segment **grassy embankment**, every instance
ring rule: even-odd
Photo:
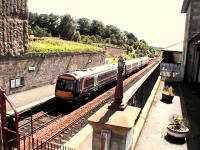
[[[45,38],[44,40],[30,41],[29,46],[29,53],[54,53],[71,52],[78,52],[76,53],[91,52],[101,51],[104,49],[99,47],[91,45],[79,43],[77,42],[67,41],[56,38]]]

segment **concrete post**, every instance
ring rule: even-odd
[[[92,126],[93,130],[92,149],[95,150],[129,150],[131,147],[132,140],[133,136],[135,120],[136,120],[140,111],[140,108],[128,106],[123,110],[125,111],[117,111],[112,109],[108,109],[108,106],[106,105],[88,119],[89,122]]]
[[[127,105],[122,103],[123,95],[123,74],[125,63],[123,57],[120,56],[118,62],[118,67],[117,82],[115,90],[114,101],[111,103],[112,104],[108,106],[109,109],[122,110],[124,110],[125,109]]]

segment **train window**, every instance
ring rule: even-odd
[[[85,85],[87,89],[88,88],[94,85],[94,78],[93,78],[86,80],[86,81]]]
[[[73,80],[63,80],[59,79],[57,82],[56,87],[56,89],[66,91],[74,91],[75,87],[75,83],[77,83]]]

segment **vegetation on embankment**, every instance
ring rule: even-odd
[[[30,42],[30,52],[41,53],[64,52],[84,52],[101,50],[110,47],[118,48],[123,50],[124,49],[128,51],[128,57],[134,58],[137,57],[141,57],[145,56],[154,57],[160,55],[160,51],[156,48],[148,45],[148,43],[144,40],[139,40],[132,32],[124,31],[113,25],[105,25],[102,21],[96,20],[91,20],[87,18],[80,18],[75,20],[70,14],[62,15],[62,16],[51,14],[39,14],[29,12],[29,34],[38,37],[53,37],[60,38],[67,41],[63,42],[54,41],[46,42],[46,40],[42,41]],[[76,44],[71,44],[75,42],[68,41],[75,41]],[[77,44],[78,46],[74,46]]]
[[[80,53],[85,52],[92,52],[104,50],[101,48],[96,46],[85,44],[80,43],[71,41],[62,40],[58,38],[45,38],[42,40],[30,41],[29,46],[29,53],[48,53],[65,52],[76,52]]]

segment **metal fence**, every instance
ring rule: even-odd
[[[14,106],[10,101],[6,95],[4,90],[0,88],[0,114],[1,124],[0,128],[2,132],[1,136],[2,136],[0,144],[3,143],[3,150],[48,150],[73,150],[75,149],[71,148],[53,143],[50,143],[46,141],[36,139],[31,136],[25,135],[19,132],[18,128],[19,124],[18,119],[19,121],[19,112],[17,112],[15,107]],[[8,116],[6,113],[6,104],[9,104],[13,110],[14,112],[14,116]]]

